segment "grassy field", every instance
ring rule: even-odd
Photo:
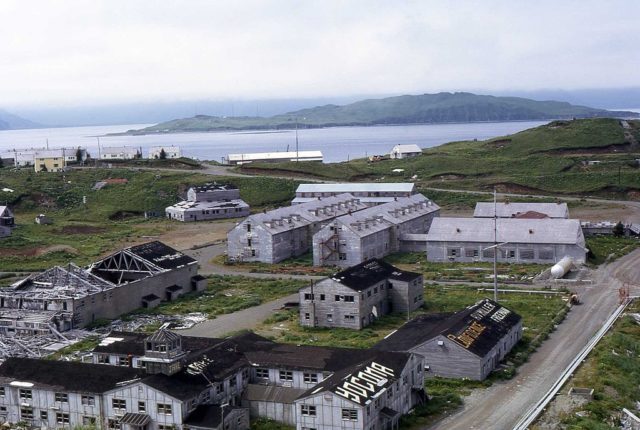
[[[420,187],[427,187],[489,190],[495,186],[501,191],[597,195],[607,197],[639,198],[634,192],[640,189],[640,176],[636,160],[640,155],[640,150],[627,146],[622,128],[616,119],[590,119],[588,120],[558,121],[508,136],[482,141],[454,142],[424,150],[423,156],[402,160],[386,160],[370,163],[363,159],[347,162],[328,164],[319,169],[306,163],[252,164],[241,169],[306,175],[334,180],[383,180],[394,182],[412,180]],[[640,121],[632,121],[637,135]],[[590,160],[599,160],[601,164],[587,165]],[[394,173],[394,168],[404,170]]]
[[[227,266],[239,271],[244,271],[252,273],[264,273],[279,274],[302,275],[329,276],[336,272],[336,269],[331,267],[323,267],[313,266],[312,255],[310,252],[300,256],[287,259],[279,263],[273,264],[258,262],[232,262],[228,260],[226,255],[220,255],[212,259],[212,263]]]
[[[599,265],[605,262],[614,260],[627,254],[640,247],[640,240],[633,238],[629,238],[609,236],[592,236],[585,239],[590,252],[588,258],[588,263],[592,265]]]
[[[493,281],[493,264],[484,262],[470,263],[440,263],[428,262],[424,253],[398,253],[387,256],[384,260],[402,269],[423,273],[424,280],[445,281],[488,282]],[[508,282],[527,283],[549,266],[533,264],[512,264],[498,263],[498,277],[501,282]]]
[[[165,207],[175,203],[185,194],[188,186],[211,182],[214,178],[195,172],[157,172],[122,169],[92,169],[76,170],[65,173],[35,173],[26,169],[15,171],[5,168],[0,171],[0,188],[13,189],[13,193],[0,191],[0,201],[9,203],[14,209],[17,225],[11,237],[0,240],[0,268],[7,271],[38,270],[70,261],[85,264],[102,255],[126,244],[144,240],[145,236],[155,236],[175,227],[177,223],[161,218],[144,219],[144,211],[157,211],[163,216]],[[217,178],[217,182],[231,182],[240,187],[241,195],[255,210],[279,205],[292,199],[297,182],[284,179],[264,178]],[[98,190],[93,190],[94,183],[109,178],[123,178],[129,181],[125,184],[112,184]],[[51,225],[38,225],[34,223],[35,215],[45,213],[55,222]]]
[[[594,396],[593,400],[573,411],[562,416],[558,417],[563,428],[572,429],[609,430],[620,428],[619,423],[622,408],[626,408],[637,413],[638,408],[637,403],[640,399],[640,325],[631,315],[625,315],[618,321],[610,332],[605,336],[562,390],[565,394],[570,387],[586,387],[594,389]],[[640,312],[640,302],[636,301],[626,311],[635,313]]]

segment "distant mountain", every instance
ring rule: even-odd
[[[0,109],[0,130],[21,129],[40,128],[43,126],[36,123],[5,111]]]
[[[309,128],[341,126],[361,126],[407,124],[534,120],[609,117],[638,117],[638,113],[621,111],[611,111],[575,105],[566,102],[550,101],[539,101],[515,97],[499,97],[461,92],[401,96],[364,100],[342,106],[330,104],[268,117],[221,117],[202,115],[165,122],[139,130],[131,130],[126,134],[140,134],[234,130],[277,129],[289,129],[294,127]]]

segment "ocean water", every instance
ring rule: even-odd
[[[88,148],[90,154],[96,158],[98,151],[98,143],[102,146],[129,146],[142,148],[144,155],[149,147],[159,145],[176,145],[181,147],[185,156],[199,159],[220,161],[230,153],[295,151],[296,135],[295,130],[195,133],[136,136],[104,136],[108,134],[144,127],[148,124],[75,127],[0,131],[0,151],[38,147],[72,147],[82,146]],[[299,150],[319,150],[323,152],[325,162],[336,162],[373,155],[389,153],[395,144],[416,144],[424,149],[453,141],[491,138],[514,133],[547,123],[539,121],[517,122],[472,123],[454,124],[383,126],[365,127],[342,127],[298,130],[298,140]]]

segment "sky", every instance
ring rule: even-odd
[[[187,0],[0,0],[0,107],[57,105],[66,106],[160,100],[334,97],[358,94],[415,94],[445,91],[493,91],[638,87],[640,74],[640,0],[588,1],[415,1]]]

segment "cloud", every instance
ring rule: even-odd
[[[265,0],[218,1],[200,0],[181,1],[65,0],[59,2],[19,0],[0,1],[0,101],[5,105],[62,104],[82,104],[155,99],[309,97],[367,94],[413,93],[482,88],[489,90],[552,88],[568,89],[637,86],[640,67],[638,16],[640,3],[634,0],[605,2],[593,1],[482,2],[402,1],[350,1],[324,0],[320,2]]]

